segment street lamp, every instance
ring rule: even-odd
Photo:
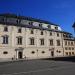
[[[38,48],[37,50],[37,59],[38,57]]]

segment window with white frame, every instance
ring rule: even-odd
[[[30,45],[34,45],[35,43],[34,42],[34,38],[32,38],[34,37],[30,38]]]
[[[15,37],[17,38],[17,45],[22,45],[22,38],[23,40],[22,36]]]
[[[43,45],[44,45],[44,39],[42,39],[44,38],[40,39],[40,44]]]
[[[9,38],[8,40],[9,36],[7,35],[2,36],[3,38],[3,43],[1,44],[8,44]]]

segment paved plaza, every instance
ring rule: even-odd
[[[28,60],[24,61],[26,60],[22,61],[13,62],[5,63],[0,63],[0,75],[75,75],[75,62],[61,61],[46,60]]]

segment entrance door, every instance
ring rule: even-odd
[[[18,53],[18,58],[21,59],[22,59],[22,56],[23,54],[20,50]]]
[[[51,51],[51,55],[53,58],[54,54],[54,51]]]

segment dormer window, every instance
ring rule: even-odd
[[[55,27],[56,30],[58,30],[58,27]]]
[[[51,29],[51,27],[52,26],[48,25],[48,28]]]
[[[4,18],[2,17],[0,17],[0,22],[4,22]]]
[[[29,22],[29,25],[33,25],[33,22]]]
[[[18,33],[21,33],[22,31],[22,29],[20,28],[18,28]]]
[[[19,19],[17,19],[17,24],[20,24],[21,20]]]
[[[6,25],[4,28],[5,33],[6,32],[8,31],[8,27]]]
[[[42,27],[42,24],[39,24],[39,27]]]

